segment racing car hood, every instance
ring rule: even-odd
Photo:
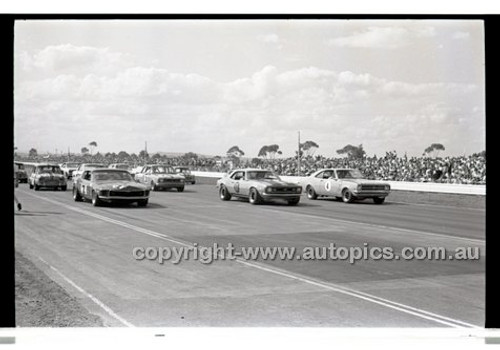
[[[184,176],[180,175],[172,174],[159,174],[157,175],[153,175],[158,179],[184,179]]]
[[[282,180],[259,180],[258,182],[262,184],[267,186],[284,187],[300,187],[299,185],[292,183],[286,182]]]
[[[387,183],[380,181],[376,180],[360,179],[356,179],[349,178],[345,179],[342,179],[340,180],[345,181],[352,182],[358,184],[372,184],[383,185],[387,185]]]
[[[148,189],[147,187],[134,181],[126,181],[128,180],[118,181],[115,180],[111,181],[105,181],[94,183],[94,188],[97,190],[109,190],[130,191],[144,191]]]

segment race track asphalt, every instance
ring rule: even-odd
[[[31,261],[92,313],[101,317],[107,326],[138,326],[142,327],[199,326],[418,327],[483,327],[485,307],[485,209],[442,205],[427,205],[391,202],[390,195],[384,205],[376,205],[371,202],[348,204],[332,200],[309,200],[303,195],[298,206],[289,206],[279,203],[254,206],[243,200],[220,201],[215,186],[197,184],[180,193],[174,191],[152,192],[148,207],[124,206],[93,207],[89,202],[73,202],[70,184],[66,192],[44,190],[35,191],[22,184],[15,192],[23,206],[23,210],[15,213],[15,230],[16,250]],[[253,259],[219,260],[206,264],[191,259],[177,263],[135,259],[132,252],[135,247],[190,247],[194,245],[211,247],[214,243],[238,247],[295,247],[299,253],[304,247],[328,247],[331,243],[338,247],[390,247],[398,252],[405,247],[442,247],[451,250],[461,247],[478,248],[482,256],[475,260],[360,260],[353,263],[337,260],[273,260]]]

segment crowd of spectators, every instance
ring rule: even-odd
[[[355,159],[351,158],[328,158],[321,156],[310,156],[301,158],[300,175],[308,175],[321,168],[357,168],[369,179],[418,182],[438,182],[462,184],[486,184],[486,158],[485,153],[454,157],[415,157],[399,156],[394,152],[387,152],[385,156],[381,157],[374,156]],[[91,161],[108,163],[127,162],[133,167],[139,166],[146,163],[160,163],[175,166],[187,166],[196,171],[227,172],[236,167],[246,167],[270,169],[279,175],[299,175],[297,157],[268,159],[257,158],[249,159],[244,159],[221,157],[201,158],[203,157],[151,157],[147,159],[108,159],[103,156],[94,155]],[[69,160],[67,156],[59,159],[51,158],[44,161],[61,163]],[[83,157],[72,156],[72,161],[88,161],[88,155]],[[29,159],[15,159],[22,161],[34,161]]]

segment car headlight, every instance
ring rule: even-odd
[[[385,185],[385,190],[388,191],[390,190],[390,185]]]
[[[359,183],[357,186],[357,191],[361,191],[362,187],[361,183],[360,185]]]
[[[266,187],[265,189],[265,193],[272,193],[273,189],[272,187]]]
[[[145,196],[149,196],[150,192],[151,191],[147,190],[145,192]]]
[[[302,189],[302,187],[297,187],[296,189],[297,193],[301,193]]]
[[[100,190],[99,193],[99,195],[105,197],[109,196],[109,190]]]

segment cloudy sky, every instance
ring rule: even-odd
[[[420,155],[430,143],[439,142],[446,147],[445,155],[468,154],[485,150],[484,34],[482,21],[446,21],[318,20],[235,20],[213,21],[192,20],[92,21],[59,20],[55,21],[18,21],[15,26],[14,139],[19,151],[26,151],[33,147],[40,153],[71,150],[77,152],[91,141],[97,141],[99,152],[139,152],[148,141],[148,151],[183,152],[222,155],[233,145],[237,145],[250,157],[256,156],[262,145],[279,144],[285,157],[294,155],[299,129],[303,141],[312,140],[319,144],[318,155],[335,156],[336,150],[348,144],[362,144],[369,155],[384,155],[387,150],[396,150],[399,154]]]

